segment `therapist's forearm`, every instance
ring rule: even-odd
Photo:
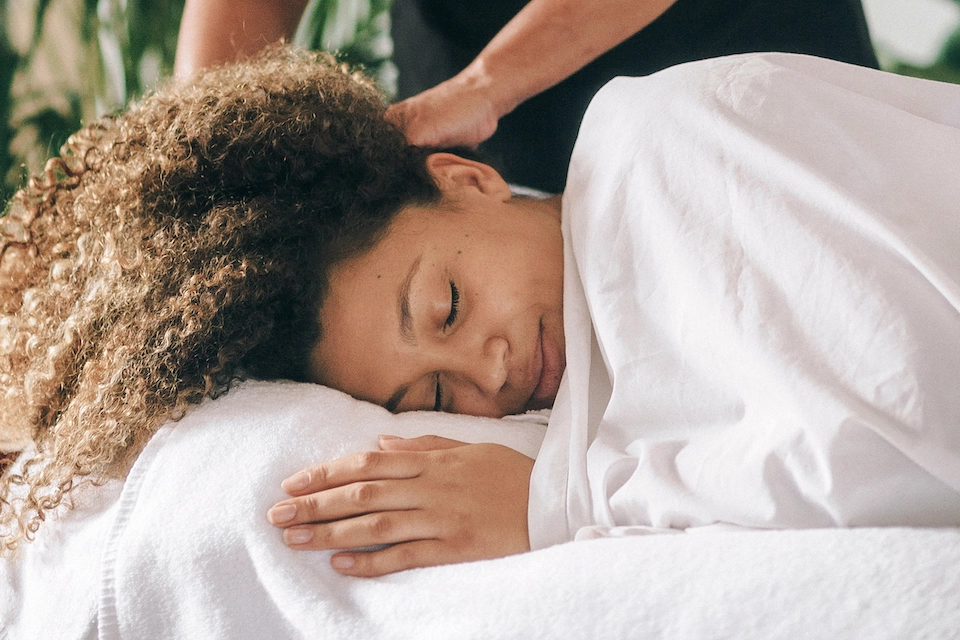
[[[501,116],[513,110],[518,104],[562,81],[593,60],[644,28],[668,9],[677,0],[533,0],[506,25],[461,74],[467,80],[487,87]]]
[[[232,61],[238,58],[255,53],[268,44],[293,35],[308,0],[186,0],[179,33],[174,72],[177,77],[188,77],[198,70],[208,66]]]

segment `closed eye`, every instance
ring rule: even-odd
[[[454,324],[458,316],[459,310],[460,295],[457,287],[451,279],[450,283],[451,295],[451,307],[450,312],[444,324],[444,329],[448,328]]]
[[[436,384],[435,403],[432,411],[438,411],[438,412],[442,410],[442,388],[440,383],[439,374],[436,374]]]

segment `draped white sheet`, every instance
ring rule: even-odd
[[[759,528],[905,524],[960,525],[960,87],[923,81],[803,56],[762,53],[678,66],[646,78],[616,79],[599,92],[586,114],[571,164],[563,205],[565,240],[565,323],[568,368],[533,475],[530,520],[534,548],[623,526],[683,529],[720,523]]]

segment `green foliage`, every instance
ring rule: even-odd
[[[13,158],[9,151],[14,132],[10,122],[11,101],[11,92],[14,74],[19,65],[20,57],[10,42],[5,29],[0,29],[0,197],[5,203],[11,190],[4,182],[3,178],[11,173]],[[5,2],[0,8],[0,25],[6,24],[7,15]]]
[[[390,94],[394,88],[394,72],[390,59],[392,48],[388,33],[390,0],[311,0],[305,9],[304,14],[293,40],[295,44],[314,49],[338,52],[341,58],[352,65],[363,67]]]
[[[42,165],[83,122],[119,108],[149,89],[172,71],[183,0],[0,0],[0,201],[6,201],[28,174],[40,171]],[[311,0],[293,40],[299,45],[339,51],[346,61],[364,66],[390,94],[395,73],[390,61],[391,49],[387,31],[390,0]],[[891,59],[885,68],[900,73],[960,83],[960,29],[949,39],[936,63],[921,69]]]
[[[171,73],[176,49],[177,37],[184,0],[85,0],[88,6],[92,4],[97,13],[96,30],[101,68],[105,74],[101,98],[106,101],[105,110],[111,111],[121,107],[132,98],[137,97],[153,87],[158,79]]]
[[[948,37],[937,58],[932,64],[922,67],[908,64],[901,61],[893,60],[886,66],[887,70],[900,74],[940,81],[960,84],[960,26]],[[960,5],[960,0],[953,1]]]
[[[118,109],[155,86],[156,82],[172,72],[184,0],[0,0],[0,202],[6,202],[29,174],[37,173],[45,162],[82,123]],[[364,66],[390,86],[389,41],[386,34],[389,0],[311,0],[295,39],[301,45],[340,51],[346,60]]]
[[[6,201],[28,174],[38,172],[46,158],[56,153],[68,136],[86,122],[105,112],[116,110],[154,85],[157,79],[172,69],[177,33],[184,0],[0,0],[0,198]]]

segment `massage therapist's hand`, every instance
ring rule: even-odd
[[[412,568],[499,557],[529,550],[527,511],[530,474],[535,461],[507,447],[491,444],[467,444],[433,436],[411,439],[381,437],[381,450],[359,453],[306,469],[286,479],[281,485],[292,497],[273,506],[267,516],[273,524],[284,529],[284,541],[295,550],[347,549],[384,544],[392,546],[376,551],[347,551],[334,554],[330,564],[341,573],[354,576],[376,576]]]
[[[483,85],[483,81],[467,77],[463,73],[430,89],[389,107],[387,111],[387,118],[402,129],[411,144],[425,147],[448,148],[460,146],[474,148],[493,134],[497,127],[498,119],[504,114],[495,106],[491,91]]]

